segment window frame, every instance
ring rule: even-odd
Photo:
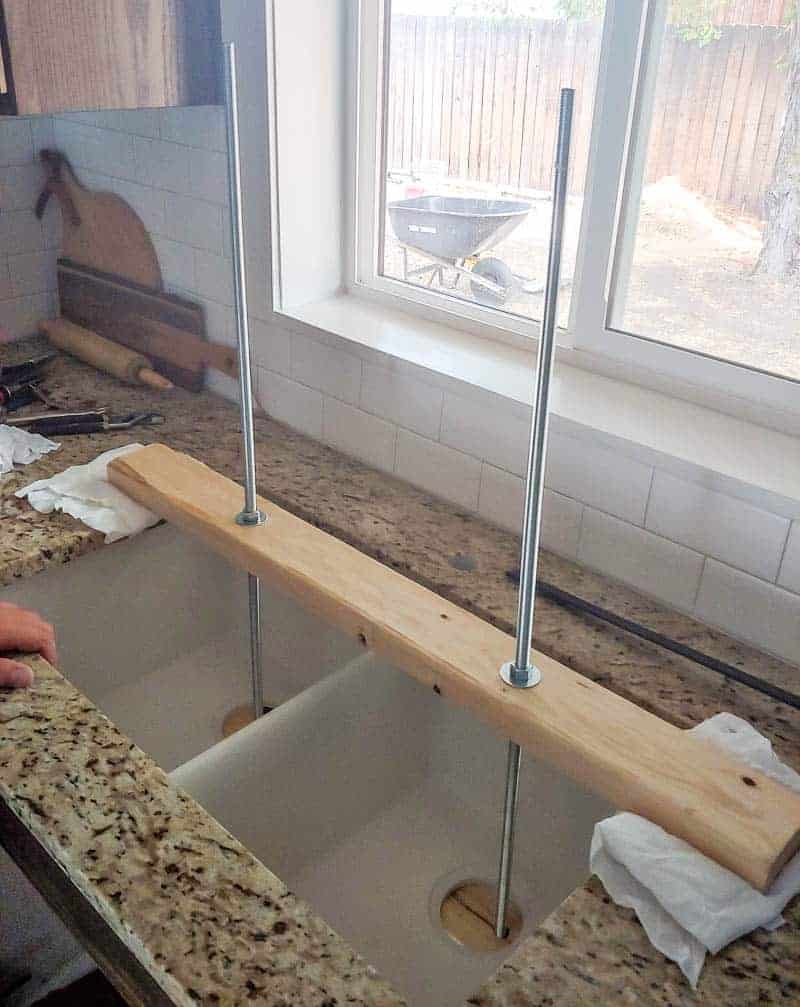
[[[611,313],[629,262],[635,233],[647,135],[640,125],[647,122],[658,63],[648,55],[658,52],[668,0],[607,0],[601,46],[578,250],[567,329],[558,328],[559,357],[582,367],[602,373],[623,368],[629,380],[652,385],[653,377],[702,399],[704,391],[757,403],[781,413],[798,413],[798,380],[684,348],[612,326]],[[378,266],[382,248],[381,180],[385,176],[386,154],[382,110],[387,89],[389,40],[387,0],[348,0],[347,102],[349,115],[345,163],[350,165],[346,200],[344,289],[347,293],[490,339],[531,350],[536,348],[540,323],[380,275]]]

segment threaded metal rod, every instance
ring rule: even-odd
[[[574,89],[562,89],[555,157],[552,212],[543,315],[537,358],[537,370],[527,472],[520,570],[515,661],[503,666],[500,673],[505,683],[518,688],[528,688],[537,685],[542,678],[539,671],[530,661],[535,605],[535,596],[549,420],[549,397],[554,355],[558,297],[563,241],[574,95]],[[506,913],[509,894],[521,753],[519,745],[510,741],[509,746],[496,915],[496,937],[503,939],[506,933]]]
[[[235,44],[231,42],[223,45],[228,175],[235,300],[240,400],[244,465],[244,507],[236,517],[237,524],[244,526],[256,526],[266,522],[266,516],[257,506],[252,380],[249,339],[249,330],[242,206],[241,161],[239,136],[238,89]],[[248,573],[248,604],[250,633],[251,692],[254,718],[263,714],[261,596],[259,577]]]
[[[233,42],[224,45],[228,178],[233,263],[241,413],[245,472],[244,488],[245,492],[244,506],[239,523],[246,524],[261,524],[266,518],[257,508],[252,379],[250,356],[249,328],[242,206],[241,163],[238,106],[238,89],[235,46]]]

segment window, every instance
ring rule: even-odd
[[[578,364],[672,387],[699,386],[759,403],[769,410],[800,412],[796,383],[800,378],[800,186],[796,162],[800,131],[800,7],[792,0],[327,0],[274,4],[277,207],[281,309],[305,318],[343,292],[503,340],[529,343],[541,317],[559,88],[574,86],[576,98],[559,322],[561,351]]]
[[[368,126],[362,133],[362,143],[383,154],[374,189],[367,189],[362,212],[377,219],[360,264],[360,279],[376,289],[432,302],[459,301],[452,308],[519,331],[531,330],[517,321],[541,319],[551,206],[552,163],[560,88],[570,86],[576,90],[570,187],[560,306],[562,324],[567,323],[580,223],[602,32],[602,0],[594,4],[587,18],[563,18],[554,0],[518,0],[504,4],[451,0],[385,0],[382,23],[361,34],[364,48],[377,46],[376,34],[383,30],[383,68],[378,104],[382,127],[377,138]]]
[[[786,163],[791,155],[796,161],[800,139],[800,94],[792,94],[791,63],[794,58],[794,89],[800,86],[798,55],[800,40],[785,21],[781,6],[714,4],[700,27],[688,26],[680,19],[704,11],[699,0],[681,0],[654,21],[645,54],[646,70],[640,83],[641,100],[628,161],[629,186],[618,247],[609,315],[611,328],[795,379],[800,379],[800,254],[798,250],[800,175]]]

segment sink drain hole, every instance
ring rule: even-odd
[[[495,934],[497,889],[485,881],[469,880],[460,882],[449,890],[442,901],[439,914],[442,927],[452,940],[471,950],[482,952],[497,951],[513,943],[521,931],[523,919],[521,911],[513,901],[509,903],[506,916],[507,932],[505,939],[498,939]]]

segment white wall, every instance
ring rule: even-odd
[[[529,409],[465,384],[271,314],[269,287],[269,195],[267,186],[263,52],[263,3],[253,3],[247,14],[227,15],[226,35],[240,36],[243,63],[245,216],[253,348],[259,397],[270,414],[305,433],[516,532],[520,524]],[[700,473],[677,472],[625,447],[610,447],[588,432],[556,430],[552,438],[547,475],[544,546],[617,578],[660,600],[800,665],[800,503],[727,480],[724,486]],[[232,298],[221,112],[220,108],[68,115],[55,119],[55,142],[71,157],[85,183],[118,191],[134,205],[152,232],[169,287],[204,303],[211,338],[233,343]],[[213,387],[235,398],[235,386],[214,374]]]
[[[0,119],[0,337],[18,338],[34,333],[40,319],[55,314],[55,260],[60,238],[60,217],[57,207],[49,206],[42,221],[37,220],[33,211],[44,178],[37,160],[38,150],[52,144],[52,120],[46,117]]]

